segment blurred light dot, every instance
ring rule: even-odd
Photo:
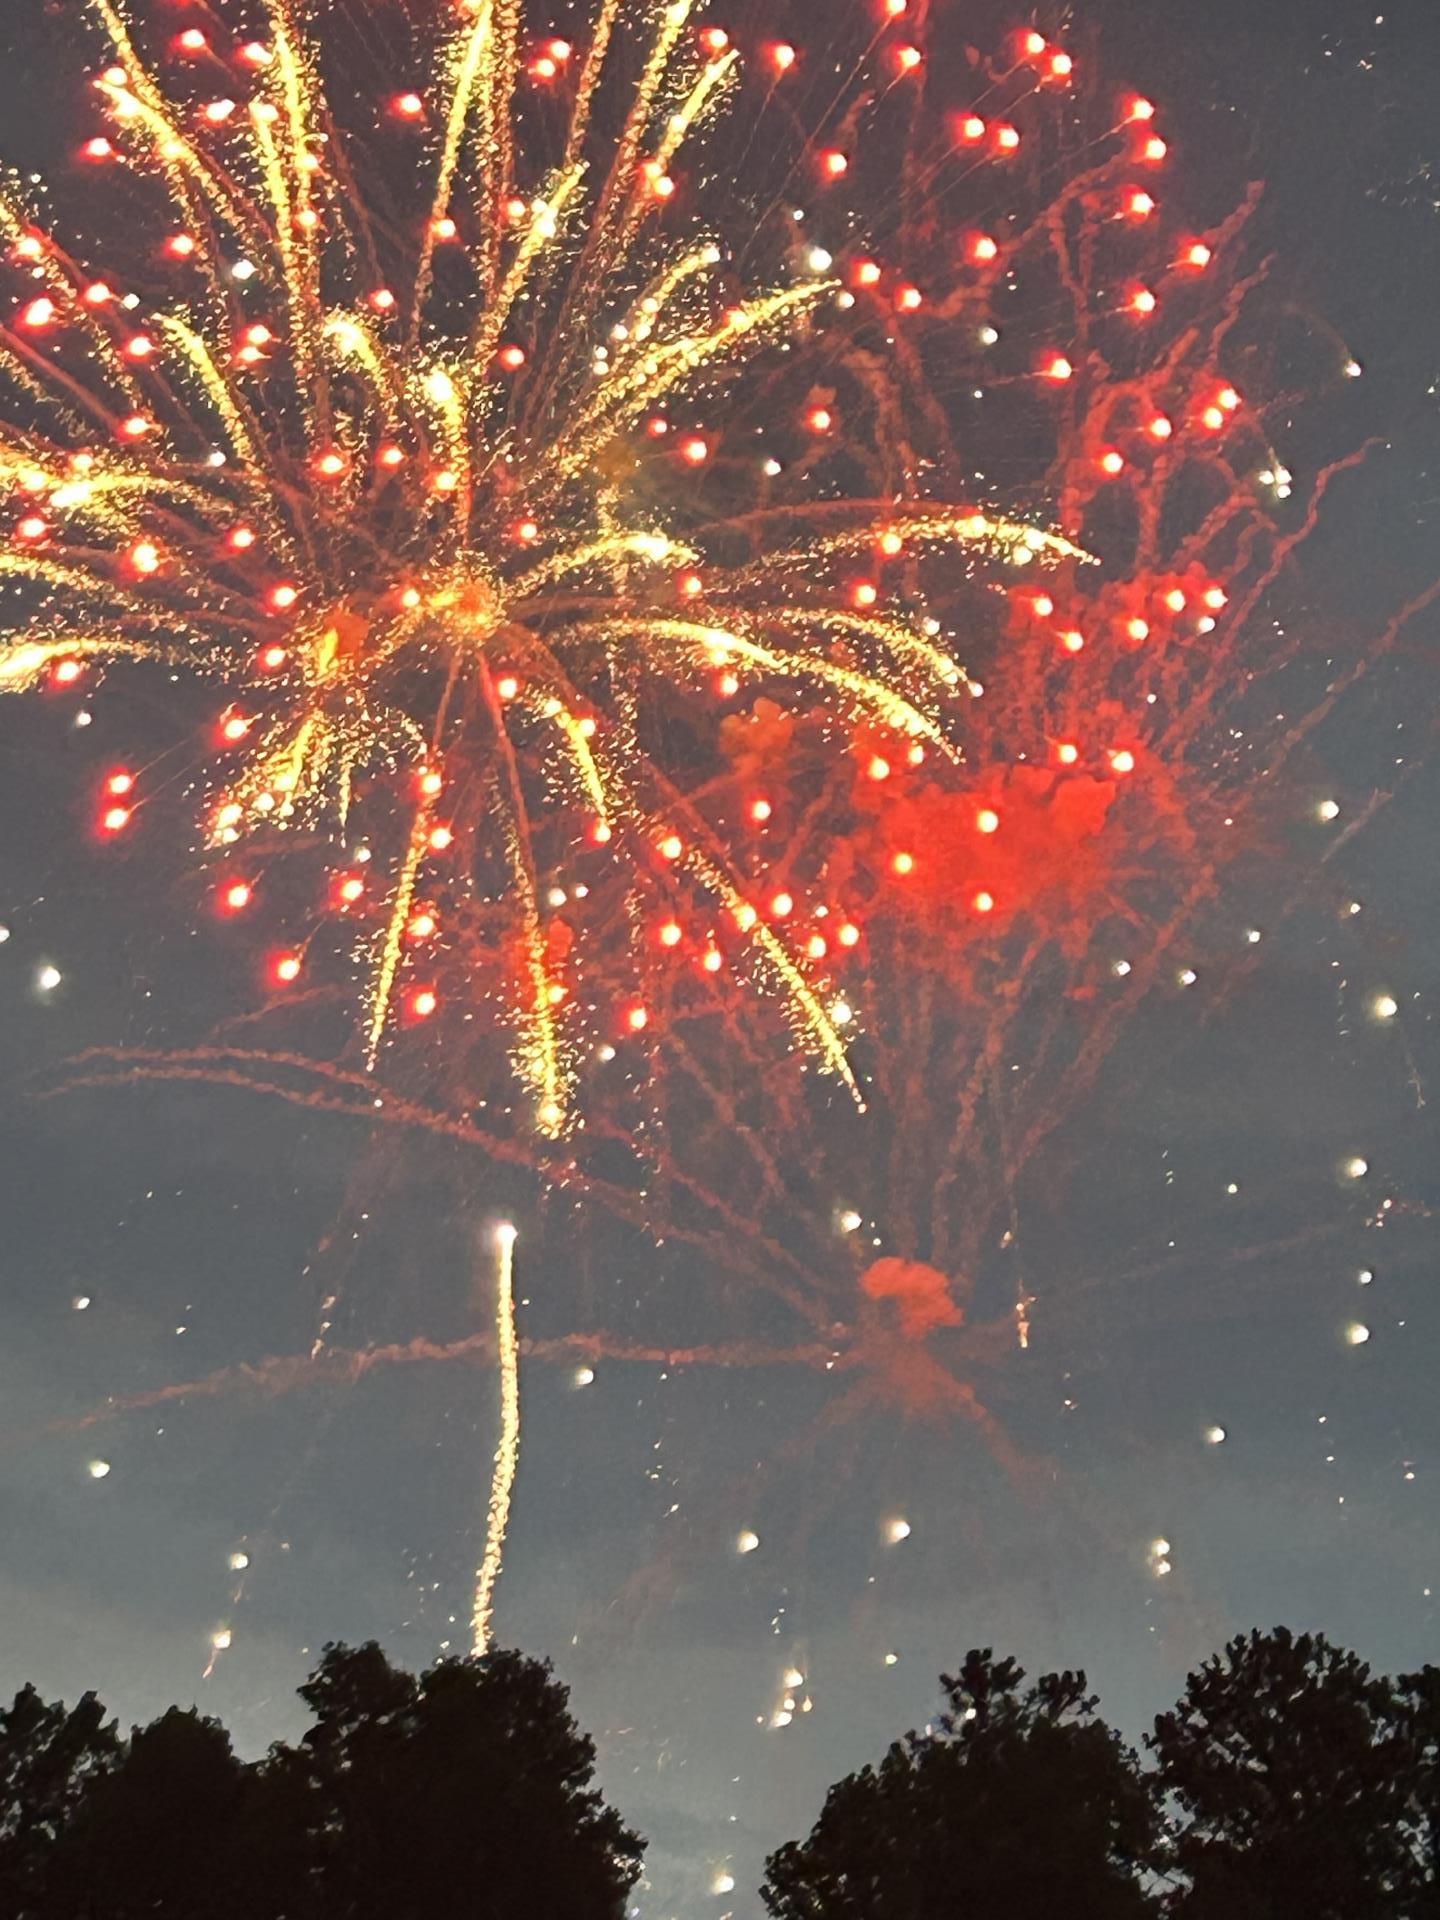
[[[736,1550],[742,1554],[748,1554],[756,1550],[760,1544],[759,1536],[748,1528],[738,1534],[736,1540]]]
[[[595,1378],[594,1370],[589,1367],[583,1366],[576,1369],[573,1378],[573,1384],[578,1388],[584,1387],[593,1383]]]
[[[250,1556],[244,1550],[237,1550],[229,1556],[229,1566],[232,1571],[242,1571],[248,1568],[250,1564]]]
[[[1328,822],[1334,820],[1341,810],[1337,801],[1328,798],[1318,803],[1316,810],[1317,816],[1320,820]]]
[[[1350,1157],[1344,1164],[1344,1171],[1347,1176],[1353,1179],[1363,1178],[1369,1172],[1369,1163],[1364,1157],[1359,1155]]]
[[[1364,1344],[1370,1339],[1370,1330],[1363,1323],[1351,1322],[1346,1329],[1345,1336],[1348,1343],[1353,1346]]]
[[[86,1294],[78,1294],[72,1298],[71,1305],[74,1311],[86,1311],[92,1303],[92,1297]]]
[[[108,1461],[101,1459],[93,1459],[88,1464],[88,1473],[92,1479],[101,1480],[111,1472],[111,1465]]]
[[[1219,1425],[1213,1425],[1206,1429],[1205,1437],[1207,1444],[1214,1446],[1222,1443],[1227,1439],[1226,1429]]]
[[[890,1543],[897,1544],[910,1536],[912,1530],[909,1522],[902,1518],[896,1518],[886,1523],[885,1536]]]
[[[61,971],[52,964],[46,964],[40,968],[36,976],[38,987],[43,991],[51,991],[60,984],[62,977]]]
[[[1372,1003],[1372,1011],[1376,1018],[1386,1020],[1393,1018],[1398,1012],[1398,1003],[1390,994],[1382,994],[1376,996]]]

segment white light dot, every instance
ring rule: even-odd
[[[573,1376],[573,1382],[576,1388],[583,1388],[593,1383],[595,1378],[594,1370],[586,1365],[576,1369]]]
[[[1372,1013],[1377,1019],[1388,1020],[1395,1017],[1398,1012],[1398,1002],[1389,993],[1381,993],[1375,997],[1372,1003]]]
[[[742,1554],[748,1554],[756,1550],[761,1543],[758,1534],[748,1529],[743,1529],[736,1538],[736,1550]]]
[[[1115,976],[1123,978],[1131,972],[1131,963],[1123,959],[1113,962],[1112,971]]]
[[[211,1645],[217,1652],[229,1649],[232,1644],[233,1638],[232,1631],[227,1628],[220,1628],[211,1634]]]
[[[1208,1445],[1215,1446],[1222,1444],[1227,1438],[1226,1428],[1217,1424],[1206,1429],[1205,1438]]]
[[[862,1223],[862,1216],[853,1210],[848,1209],[841,1212],[839,1216],[839,1224],[842,1230],[847,1233],[857,1231]]]
[[[71,1302],[72,1309],[76,1311],[85,1311],[91,1306],[91,1296],[84,1294],[75,1295]]]
[[[1358,1284],[1364,1286],[1368,1286],[1373,1283],[1375,1277],[1373,1270],[1367,1269],[1361,1269],[1357,1276]]]
[[[111,1465],[108,1461],[101,1459],[93,1459],[88,1464],[88,1473],[92,1479],[99,1480],[108,1476],[111,1470]]]
[[[59,969],[52,964],[46,964],[39,969],[36,978],[39,989],[47,992],[52,990],[59,985],[63,977]]]
[[[1245,935],[1246,943],[1253,944],[1259,943],[1262,938],[1262,933],[1260,929],[1254,928],[1246,929]]]
[[[10,936],[10,929],[6,926],[0,925],[0,945],[9,940]]]
[[[1180,985],[1187,986],[1194,984],[1198,977],[1194,969],[1186,968],[1180,971],[1177,978]]]
[[[1319,802],[1316,808],[1317,817],[1321,820],[1327,822],[1332,821],[1339,815],[1340,809],[1339,803],[1332,799],[1328,798]]]
[[[1364,1344],[1370,1339],[1370,1329],[1362,1323],[1352,1321],[1345,1330],[1345,1337],[1349,1345],[1356,1346]]]
[[[897,1517],[889,1521],[885,1527],[885,1536],[891,1544],[897,1544],[908,1538],[912,1531],[910,1523],[905,1519]]]
[[[727,1872],[721,1871],[716,1874],[711,1884],[712,1894],[721,1895],[733,1891],[736,1884],[734,1877]]]
[[[1369,1162],[1362,1156],[1357,1155],[1349,1158],[1344,1164],[1344,1171],[1347,1177],[1357,1179],[1363,1178],[1369,1171]]]

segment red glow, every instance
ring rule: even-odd
[[[178,50],[188,55],[197,55],[208,51],[208,43],[203,32],[196,27],[186,30],[177,36],[175,45]]]
[[[986,914],[994,910],[995,902],[993,895],[989,891],[981,889],[973,897],[972,903],[977,913]]]
[[[292,952],[285,952],[273,956],[271,963],[271,975],[278,984],[287,985],[292,983],[299,977],[302,970],[302,962],[300,956]]]
[[[525,364],[526,357],[525,350],[518,345],[512,344],[502,348],[498,356],[500,362],[507,370],[516,371]]]
[[[998,242],[990,235],[979,233],[971,236],[967,246],[968,256],[972,262],[979,264],[990,264],[998,258],[999,252]]]
[[[135,785],[135,777],[129,770],[117,769],[107,776],[105,783],[105,792],[116,797],[122,797],[131,793]]]
[[[680,449],[683,458],[691,464],[700,465],[709,457],[709,445],[703,438],[693,437],[683,442]]]
[[[1100,456],[1098,464],[1103,472],[1108,476],[1113,477],[1117,476],[1124,470],[1125,464],[1123,455],[1117,449],[1108,449]]]
[[[56,310],[53,300],[42,296],[31,301],[23,310],[21,316],[21,325],[33,330],[41,330],[51,325],[56,318]]]
[[[788,71],[795,63],[797,57],[795,48],[787,43],[773,43],[769,49],[769,60],[778,73]]]
[[[626,1024],[630,1031],[638,1033],[644,1029],[648,1022],[648,1014],[645,1008],[637,1005],[630,1008],[626,1014]]]
[[[826,174],[832,178],[838,178],[848,170],[849,162],[848,157],[841,151],[831,149],[821,155],[821,165]]]
[[[132,818],[132,810],[123,806],[114,806],[105,810],[101,819],[101,829],[110,835],[124,830]]]
[[[357,904],[363,897],[365,890],[364,880],[359,874],[342,874],[337,879],[335,889],[339,901],[346,906]]]
[[[437,992],[432,987],[421,987],[413,991],[409,997],[408,1005],[411,1015],[418,1020],[429,1019],[436,1011],[439,1005]]]
[[[1021,136],[1017,128],[1007,123],[996,123],[992,130],[996,147],[1000,152],[1009,153],[1015,151],[1021,143]]]
[[[287,658],[287,650],[279,644],[271,644],[261,649],[258,658],[260,667],[267,671],[275,671],[284,665]]]
[[[1071,362],[1063,356],[1054,356],[1045,366],[1042,371],[1045,378],[1058,382],[1068,381],[1073,375],[1074,370]]]
[[[399,117],[412,119],[421,116],[424,111],[424,102],[419,94],[411,91],[399,94],[392,100],[392,110]]]
[[[242,912],[250,903],[253,896],[253,889],[250,883],[245,881],[236,881],[228,884],[222,889],[220,896],[220,904],[223,910],[230,913]]]
[[[80,662],[71,658],[58,660],[52,670],[51,677],[54,683],[61,685],[72,684],[80,678],[83,668]]]
[[[762,798],[757,798],[750,803],[749,814],[752,821],[758,824],[763,824],[772,817],[773,809],[772,804],[769,800]]]

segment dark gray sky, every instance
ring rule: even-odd
[[[1322,732],[1276,808],[1270,887],[1286,893],[1328,858],[1325,881],[1224,991],[1159,1004],[1136,1021],[1063,1148],[1074,1176],[1062,1230],[1041,1241],[1037,1344],[1008,1381],[1010,1415],[1051,1464],[1044,1479],[1017,1491],[966,1433],[880,1418],[828,1429],[825,1380],[779,1370],[671,1371],[603,1363],[583,1389],[565,1367],[526,1370],[524,1455],[499,1614],[501,1636],[554,1657],[603,1749],[605,1783],[654,1845],[646,1915],[748,1914],[762,1852],[812,1818],[826,1782],[929,1711],[935,1674],[975,1643],[1011,1650],[1029,1667],[1085,1665],[1116,1721],[1134,1734],[1228,1631],[1278,1621],[1323,1629],[1385,1666],[1436,1659],[1440,1464],[1434,1399],[1437,1032],[1440,780],[1432,751],[1440,625],[1432,614]],[[33,1078],[85,1044],[142,1040],[222,1014],[229,985],[184,902],[157,936],[151,893],[86,848],[75,775],[95,762],[69,702],[0,708],[0,1276],[0,1682],[70,1695],[93,1685],[124,1719],[197,1698],[252,1750],[296,1724],[292,1690],[323,1640],[374,1635],[412,1662],[462,1642],[492,1431],[493,1379],[485,1367],[408,1368],[277,1398],[242,1389],[58,1432],[118,1398],[309,1346],[329,1293],[341,1344],[461,1334],[477,1323],[467,1222],[490,1193],[484,1166],[432,1145],[370,1149],[356,1128],[216,1089],[165,1086],[36,1101]],[[1374,433],[1385,442],[1309,544],[1287,616],[1363,642],[1436,571],[1440,262],[1440,18],[1420,0],[1095,0],[1074,9],[1113,69],[1164,101],[1184,174],[1222,204],[1262,177],[1275,282],[1302,312],[1324,315],[1367,371],[1280,450],[1297,471]],[[6,16],[0,123],[27,159],[77,113],[52,59],[68,7],[16,0]],[[542,1313],[574,1280],[556,1219],[522,1222],[521,1289]],[[595,1254],[593,1285],[628,1299],[685,1278],[680,1256],[618,1247]],[[1224,903],[1225,925],[1272,924],[1275,896],[1253,884]],[[789,1666],[803,1670],[813,1711],[770,1729]],[[755,1462],[790,1443],[787,1470],[744,1493]],[[1333,839],[1378,795],[1394,794],[1331,859]],[[224,1624],[235,1640],[205,1680],[210,1634]],[[1311,817],[1326,792],[1343,806],[1333,828]],[[741,1524],[762,1535],[756,1553],[732,1551]]]

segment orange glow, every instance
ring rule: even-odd
[[[992,911],[995,905],[994,895],[987,890],[982,889],[976,892],[972,902],[974,909],[981,914],[986,914]]]
[[[1018,149],[1022,138],[1017,128],[1007,123],[998,123],[993,129],[994,137],[997,148],[1003,152],[1012,152]]]
[[[358,875],[350,874],[340,876],[336,886],[336,892],[340,901],[346,905],[354,905],[363,898],[365,890],[364,880]]]
[[[1000,816],[994,809],[986,807],[979,810],[976,816],[976,824],[977,830],[984,834],[992,834],[998,830],[1000,823]]]
[[[907,284],[896,291],[896,305],[901,311],[910,312],[917,311],[923,303],[923,296],[920,290],[912,284]]]
[[[449,849],[453,842],[454,837],[452,829],[447,826],[436,826],[428,836],[427,843],[430,849],[435,852],[443,852]]]
[[[790,69],[795,63],[797,55],[795,48],[787,43],[774,43],[769,50],[769,57],[772,65],[779,74]]]
[[[525,364],[526,357],[525,350],[518,345],[512,344],[502,348],[498,356],[501,363],[507,370],[516,371]]]
[[[751,820],[761,825],[770,819],[773,811],[771,802],[762,798],[758,798],[750,803],[749,812]]]
[[[671,834],[662,839],[659,845],[659,850],[663,858],[672,861],[678,859],[683,851],[683,843],[678,835]]]
[[[1169,418],[1164,415],[1156,415],[1148,422],[1147,431],[1152,438],[1161,441],[1169,439],[1173,432],[1173,424]]]
[[[997,259],[999,254],[998,242],[991,236],[983,233],[972,236],[968,248],[969,257],[974,263],[987,264]]]
[[[299,977],[302,970],[302,963],[299,955],[292,952],[277,954],[273,959],[271,970],[274,978],[278,983],[287,985],[292,983]]]
[[[908,852],[902,851],[896,853],[892,859],[892,869],[897,875],[906,876],[913,871],[915,864],[914,856]]]
[[[891,770],[890,763],[881,756],[877,755],[872,757],[868,763],[867,772],[870,779],[877,781],[883,780],[889,777]]]
[[[970,114],[963,117],[959,124],[960,137],[964,142],[973,144],[983,140],[987,131],[987,122],[977,114]]]
[[[821,158],[822,169],[832,178],[838,178],[847,171],[849,164],[848,157],[841,151],[832,149],[824,153]]]
[[[299,596],[298,589],[291,583],[286,582],[275,585],[268,596],[271,607],[278,611],[285,611],[294,606]]]
[[[437,930],[437,923],[434,915],[428,910],[419,910],[411,917],[406,928],[407,937],[414,941],[423,941],[432,937]]]
[[[683,458],[692,465],[702,464],[709,457],[709,445],[703,438],[692,437],[683,442],[680,450]]]
[[[424,103],[420,95],[414,92],[405,92],[395,97],[392,103],[393,110],[399,117],[414,118],[424,113]]]
[[[662,945],[668,948],[678,947],[683,936],[682,930],[679,924],[673,920],[663,924],[659,930],[659,938]]]
[[[434,989],[429,987],[423,987],[415,990],[410,996],[409,1007],[413,1016],[418,1019],[427,1019],[434,1014],[438,1006],[438,996]]]
[[[794,904],[793,896],[789,892],[781,890],[772,897],[770,904],[770,912],[774,918],[786,918],[793,912]]]
[[[638,1033],[644,1029],[648,1023],[648,1014],[645,1008],[637,1005],[630,1008],[626,1015],[626,1023],[630,1031]]]
[[[1079,760],[1079,748],[1073,742],[1059,742],[1056,747],[1056,756],[1061,764],[1072,765]]]
[[[1155,211],[1156,203],[1150,194],[1141,190],[1135,190],[1130,193],[1125,203],[1127,212],[1133,217],[1146,218]]]
[[[1099,462],[1102,471],[1110,477],[1118,476],[1124,469],[1125,463],[1123,456],[1118,450],[1110,449],[1101,455]]]
[[[1045,366],[1043,370],[1044,377],[1056,382],[1068,381],[1072,377],[1074,369],[1070,361],[1062,356],[1055,356]]]
[[[1129,638],[1137,642],[1143,641],[1149,637],[1150,631],[1150,625],[1143,617],[1137,616],[1128,620],[1126,630]]]
[[[229,912],[241,912],[250,902],[254,892],[249,882],[237,881],[225,887],[221,895],[222,906]]]
[[[161,565],[161,555],[154,543],[143,540],[130,549],[129,559],[130,565],[137,574],[144,576],[156,573]]]
[[[841,925],[837,933],[837,939],[843,947],[852,948],[858,944],[860,937],[860,929],[852,923],[846,922]]]

